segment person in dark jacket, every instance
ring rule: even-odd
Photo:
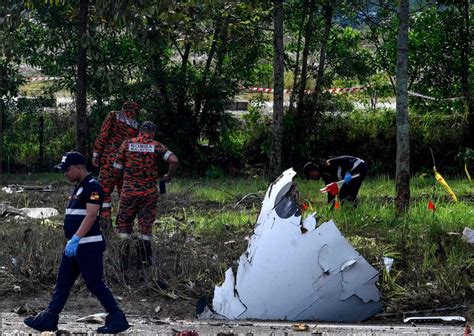
[[[355,206],[357,205],[357,195],[362,183],[366,176],[368,171],[368,166],[362,159],[347,155],[342,156],[333,157],[323,161],[323,163],[319,164],[311,162],[307,162],[304,167],[303,171],[307,179],[312,180],[319,180],[321,177],[326,185],[343,180],[344,182],[339,191],[339,198],[341,203],[348,202]],[[328,192],[328,203],[333,205],[334,203],[335,196]]]
[[[77,279],[81,274],[88,289],[100,302],[107,312],[105,326],[98,328],[97,332],[110,334],[124,331],[130,327],[126,318],[103,279],[103,253],[105,249],[105,243],[99,223],[99,214],[104,198],[104,191],[98,182],[90,176],[86,169],[84,156],[78,152],[68,152],[63,157],[62,161],[55,168],[60,169],[68,180],[77,183],[69,199],[65,214],[64,225],[65,236],[68,240],[62,255],[54,291],[47,309],[34,316],[29,317],[24,320],[25,324],[38,331],[57,331],[59,316],[69,296],[71,289]]]

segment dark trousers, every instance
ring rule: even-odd
[[[91,292],[97,298],[108,313],[113,313],[120,310],[110,290],[105,284],[103,278],[103,253],[105,249],[105,242],[92,242],[78,245],[76,257],[69,257],[63,254],[57,277],[55,288],[48,310],[55,314],[59,314],[63,309],[69,296],[71,288],[81,273],[87,287]]]

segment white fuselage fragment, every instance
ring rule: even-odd
[[[378,273],[345,239],[332,221],[323,224],[316,228],[316,221],[313,213],[303,223],[296,204],[296,193],[291,179],[296,175],[293,169],[288,169],[270,186],[264,199],[261,212],[247,250],[240,258],[236,278],[231,268],[227,271],[223,285],[214,289],[213,310],[219,315],[229,319],[265,319],[300,320],[344,321],[351,322],[364,320],[372,316],[382,308],[378,290],[375,284],[378,279]]]

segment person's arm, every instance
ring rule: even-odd
[[[85,236],[89,231],[94,223],[97,217],[98,213],[100,209],[100,205],[98,204],[87,203],[86,206],[86,215],[77,231],[76,231],[75,235],[81,238]]]
[[[175,154],[171,153],[168,157],[166,161],[168,164],[168,170],[167,174],[164,175],[163,179],[168,182],[173,178],[177,170],[179,162],[177,157]]]
[[[109,113],[103,123],[94,145],[92,157],[92,163],[95,167],[99,166],[100,155],[101,155],[112,130],[113,119],[114,113]]]
[[[167,182],[169,182],[174,176],[177,170],[179,162],[177,156],[172,152],[164,145],[158,142],[157,149],[159,153],[160,153],[163,160],[164,161],[168,164],[168,172],[163,176],[163,180]]]
[[[116,156],[115,161],[113,164],[113,167],[123,172],[124,167],[125,163],[125,154],[128,144],[128,140],[125,140],[119,148],[119,149]]]
[[[74,257],[76,255],[79,243],[81,238],[85,236],[89,231],[96,220],[98,213],[100,209],[100,204],[86,203],[86,215],[81,224],[79,228],[73,236],[67,243],[65,247],[65,252],[66,256],[70,257]],[[99,195],[96,193],[97,197]]]

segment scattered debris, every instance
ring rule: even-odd
[[[199,336],[199,334],[194,330],[184,330],[186,331],[181,331],[176,333],[175,336]]]
[[[309,326],[307,324],[303,324],[299,323],[301,324],[294,324],[292,327],[293,330],[296,331],[307,331],[309,330]]]
[[[21,287],[17,285],[14,285],[13,288],[14,292],[21,292]]]
[[[460,323],[464,323],[465,322],[465,318],[461,316],[419,316],[417,317],[409,317],[404,319],[403,322],[406,323],[422,322],[423,323],[436,322],[440,323],[441,322]]]
[[[22,216],[31,218],[40,219],[45,219],[51,217],[56,216],[60,213],[54,208],[23,208],[19,209],[3,203],[0,203],[0,216],[3,216],[9,214]]]
[[[13,309],[13,312],[21,316],[34,315],[35,313],[35,311],[26,303],[24,303],[17,307],[18,308]]]
[[[465,305],[457,305],[459,306],[437,308],[426,310],[420,310],[412,311],[398,312],[388,313],[378,314],[375,316],[379,318],[386,317],[407,316],[407,315],[420,314],[448,311],[467,310],[465,309],[469,308]]]
[[[98,324],[104,324],[105,322],[105,318],[107,315],[107,313],[95,313],[97,314],[88,315],[88,316],[77,319],[76,322],[80,322]]]
[[[474,230],[470,228],[466,227],[465,227],[462,234],[464,240],[466,240],[469,244],[473,245],[474,243]]]
[[[472,334],[471,324],[470,326],[470,324],[466,324],[465,327],[464,332],[464,336],[468,336]]]
[[[11,184],[6,187],[3,187],[2,190],[9,194],[14,193],[21,193],[27,191],[49,192],[52,192],[52,187],[51,185],[45,186],[31,186],[15,184]]]
[[[162,310],[161,306],[156,306],[158,307],[155,307],[154,311],[156,312],[154,313],[158,313]]]
[[[27,217],[39,219],[43,219],[56,216],[59,215],[59,211],[54,208],[22,208],[20,209]]]
[[[298,191],[292,180],[296,174],[293,169],[287,169],[275,182],[270,185],[265,196],[260,214],[246,252],[241,255],[236,275],[230,267],[225,274],[225,280],[222,286],[216,286],[211,308],[205,309],[197,314],[200,319],[216,318],[233,319],[309,320],[353,322],[366,320],[381,310],[380,295],[376,285],[379,274],[344,238],[333,221],[326,222],[316,228],[315,212],[302,221],[297,202]]]
[[[385,267],[387,274],[390,273],[392,267],[394,262],[394,259],[389,257],[385,257],[384,255],[383,259],[383,263]]]

